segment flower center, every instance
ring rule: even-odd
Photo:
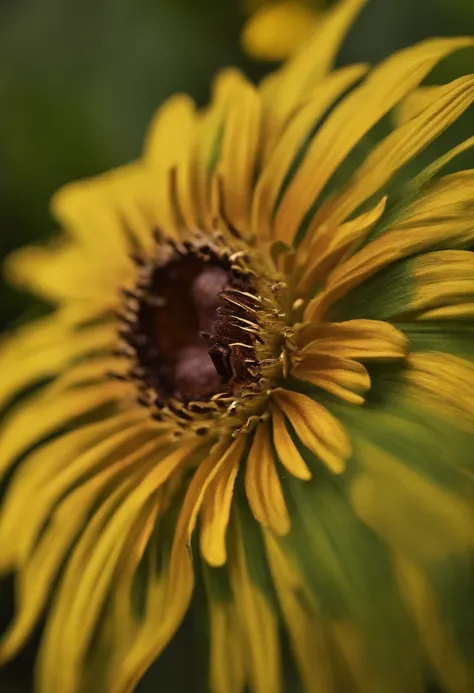
[[[126,352],[134,358],[132,372],[139,385],[141,403],[153,407],[158,419],[167,413],[189,420],[204,414],[208,416],[223,408],[234,413],[239,404],[260,398],[281,369],[284,340],[284,313],[281,303],[285,285],[270,268],[240,240],[231,249],[221,234],[217,233],[212,237],[197,233],[184,242],[159,241],[155,257],[138,261],[140,266],[136,285],[132,291],[127,291],[128,303],[121,334],[126,342]]]

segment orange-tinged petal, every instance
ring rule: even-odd
[[[424,79],[438,61],[459,48],[472,45],[474,39],[461,38],[457,39],[433,39],[401,51],[389,58],[371,73],[365,82],[351,93],[333,112],[314,137],[306,155],[283,197],[275,218],[274,229],[275,237],[291,242],[295,237],[300,225],[329,179],[344,159],[361,138],[398,102]]]
[[[273,439],[274,445],[281,463],[292,475],[299,479],[306,480],[311,478],[312,474],[303,458],[299,452],[288,431],[283,417],[277,406],[271,405],[271,417],[273,428]]]
[[[289,420],[303,444],[309,449],[334,473],[343,473],[346,463],[352,452],[350,442],[342,425],[326,408],[309,397],[303,394],[279,388],[273,392],[272,396]]]
[[[270,527],[276,534],[285,535],[290,529],[290,520],[280,481],[275,465],[275,457],[271,445],[269,434],[268,422],[260,424],[257,428],[252,446],[248,454],[245,477],[245,488],[248,501],[253,514],[256,520],[265,527]]]

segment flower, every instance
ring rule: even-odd
[[[261,60],[279,61],[288,58],[298,47],[312,36],[322,18],[321,7],[321,0],[270,0],[254,1],[250,0],[246,3],[249,16],[242,33],[242,45],[247,54]]]
[[[17,572],[18,614],[0,644],[2,661],[16,653],[46,610],[37,668],[37,691],[127,693],[166,647],[190,606],[192,593],[207,609],[210,650],[209,686],[216,693],[283,691],[282,632],[304,691],[421,692],[432,678],[448,691],[472,691],[474,673],[472,659],[473,437],[474,172],[444,173],[443,167],[474,144],[473,136],[404,181],[399,173],[474,101],[474,76],[464,77],[417,95],[417,87],[441,58],[474,42],[467,38],[432,39],[397,53],[374,69],[357,65],[330,72],[331,61],[346,29],[361,6],[361,0],[346,0],[329,13],[310,44],[257,89],[235,70],[225,71],[217,80],[211,107],[198,113],[189,97],[175,96],[160,109],[150,131],[142,160],[110,173],[65,187],[53,199],[53,211],[66,232],[52,243],[20,251],[6,264],[10,279],[57,304],[55,312],[11,335],[1,351],[2,401],[9,405],[0,442],[0,470],[12,472],[0,519],[0,568]],[[366,156],[360,147],[377,124],[399,106],[399,124],[376,138]]]

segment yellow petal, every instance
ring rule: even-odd
[[[235,481],[239,470],[242,455],[246,444],[245,435],[241,434],[232,446],[230,454],[226,455],[226,458],[209,484],[204,496],[201,513],[200,551],[204,559],[212,566],[221,566],[227,561],[226,540],[226,534],[229,521],[232,500]]]
[[[328,72],[341,43],[348,29],[366,0],[344,0],[322,17],[313,36],[278,73],[270,76],[262,85],[262,97],[264,101],[265,117],[265,153],[271,152],[289,115],[325,76]]]
[[[367,236],[367,235],[383,215],[388,197],[383,197],[375,207],[337,228],[324,225],[316,230],[311,226],[305,239],[309,239],[307,243],[303,241],[297,249],[297,265],[296,276],[298,297],[313,293],[319,282],[323,282],[329,272],[343,259],[346,254],[350,254],[352,248]]]
[[[190,98],[184,95],[178,95],[168,100],[158,111],[150,127],[145,145],[144,162],[155,191],[155,203],[159,210],[159,225],[164,232],[173,235],[177,235],[178,229],[174,203],[177,202],[179,210],[188,229],[194,229],[197,225],[197,212],[190,187],[189,170],[192,145],[198,120],[194,103]],[[177,201],[172,200],[171,185],[173,175],[176,188]]]
[[[404,383],[405,389],[420,402],[421,406],[430,408],[443,420],[449,419],[472,434],[474,423],[474,364],[456,356],[439,352],[433,351],[415,353],[410,356],[407,363],[407,369],[404,375]]]
[[[257,182],[254,193],[252,213],[252,233],[266,237],[270,236],[272,219],[283,184],[297,153],[316,124],[333,102],[347,89],[355,82],[361,78],[367,70],[366,66],[360,65],[356,65],[338,70],[329,75],[306,96],[302,106],[289,120],[286,128],[267,157]]]
[[[243,48],[245,52],[254,57],[259,59],[276,61],[285,59],[298,47],[311,36],[318,23],[318,15],[305,4],[296,0],[284,0],[271,5],[264,6],[252,16],[245,26],[242,35]]]
[[[267,423],[261,423],[256,430],[253,443],[247,458],[245,478],[245,488],[248,501],[253,514],[256,520],[265,527],[269,527],[280,536],[286,534],[290,528],[290,520],[280,481],[275,465],[275,458],[271,445]]]
[[[62,313],[57,313],[26,325],[2,341],[0,353],[0,369],[2,373],[0,388],[0,407],[4,406],[12,396],[26,386],[42,379],[51,377],[66,368],[74,359],[112,348],[116,341],[116,328],[111,325],[94,326],[83,330],[75,330],[62,319]]]
[[[314,137],[304,158],[284,195],[275,218],[274,235],[289,242],[293,240],[303,220],[329,179],[359,140],[401,99],[415,87],[431,70],[439,60],[458,49],[472,44],[473,39],[435,39],[423,42],[417,46],[400,51],[388,59],[372,72],[363,85],[353,91],[333,112]]]
[[[315,226],[323,222],[329,226],[337,225],[386,184],[397,170],[401,168],[435,139],[461,115],[474,99],[474,77],[468,76],[454,81],[449,84],[437,87],[432,95],[432,101],[415,117],[395,130],[373,149],[348,183],[342,193],[322,206],[314,220]]]
[[[467,246],[474,240],[474,217],[472,207],[472,196],[474,192],[474,177],[469,176],[460,178],[454,174],[445,177],[430,186],[427,192],[400,215],[395,226],[378,237],[334,270],[328,278],[326,288],[310,301],[305,312],[305,320],[320,321],[330,306],[378,271],[396,261],[435,247],[449,249]]]
[[[351,403],[360,404],[364,403],[364,397],[360,395],[370,389],[370,377],[365,367],[356,361],[334,355],[325,354],[303,355],[292,373],[295,377],[305,380],[318,387],[325,390],[331,394]]]
[[[272,397],[288,418],[294,429],[296,434],[305,446],[309,449],[334,473],[342,473],[345,468],[345,464],[352,452],[350,443],[343,427],[335,417],[324,407],[309,397],[300,393],[281,389],[277,389],[273,393]]]
[[[71,548],[74,540],[88,521],[92,508],[111,481],[135,471],[144,458],[149,460],[149,453],[158,451],[159,445],[154,441],[144,446],[139,444],[133,452],[126,457],[120,458],[66,496],[51,513],[46,512],[50,506],[45,497],[41,495],[32,501],[31,509],[44,509],[41,503],[47,503],[45,516],[49,515],[47,524],[39,539],[37,546],[25,548],[23,552],[21,571],[18,576],[18,588],[17,592],[19,605],[15,621],[0,643],[0,659],[8,659],[16,653],[28,637],[40,616],[61,566]],[[37,518],[28,517],[28,524],[34,528],[34,523]],[[39,532],[43,526],[43,516],[35,530]]]
[[[250,207],[260,141],[260,98],[255,88],[242,77],[236,82],[230,97],[224,124],[221,158],[218,167],[218,171],[222,178],[223,205],[226,216],[235,228],[245,234],[249,234],[249,221]]]
[[[432,317],[434,308],[455,308],[454,316],[461,317],[463,306],[474,301],[474,252],[459,250],[445,250],[424,254],[414,259],[410,266],[410,273],[415,283],[415,291],[413,296],[406,306],[406,312],[421,311],[430,311]]]
[[[325,628],[314,604],[311,593],[300,573],[285,551],[280,547],[276,539],[269,532],[265,532],[265,545],[273,580],[285,622],[304,685],[304,690],[308,693],[334,693],[334,673],[330,651],[331,644],[327,636]]]
[[[234,551],[229,561],[230,578],[236,606],[236,611],[239,621],[239,633],[244,649],[244,654],[249,672],[249,688],[256,693],[280,693],[282,684],[279,642],[279,629],[278,620],[273,604],[269,603],[265,595],[253,581],[249,572],[240,528],[236,521],[234,536]]]
[[[126,398],[129,391],[124,383],[111,381],[97,384],[75,390],[67,390],[55,396],[47,391],[32,396],[25,402],[21,402],[9,415],[3,427],[3,434],[0,441],[0,473],[4,473],[14,462],[18,456],[25,452],[29,447],[37,443],[69,422],[84,414],[92,413],[99,407],[115,400]]]
[[[52,212],[69,234],[83,245],[96,260],[102,260],[105,272],[113,273],[118,279],[130,271],[131,263],[129,253],[132,248],[129,240],[130,234],[141,245],[148,248],[153,240],[152,233],[155,227],[161,227],[160,207],[153,181],[141,163],[133,163],[89,179],[66,185],[55,194],[51,203]]]
[[[3,504],[0,516],[0,542],[3,548],[0,557],[0,564],[2,568],[21,563],[28,554],[51,509],[65,491],[90,467],[107,460],[107,451],[114,452],[119,441],[131,442],[132,447],[143,438],[144,421],[137,410],[132,410],[96,423],[81,427],[33,451],[21,464],[14,476]],[[29,507],[28,522],[24,517],[25,507]],[[120,430],[118,443],[115,435]]]
[[[426,477],[421,475],[381,448],[366,441],[360,441],[358,448],[362,473],[355,478],[350,495],[352,504],[357,515],[395,549],[416,561],[437,560],[472,549],[474,542],[474,517],[472,509],[462,497],[442,488]]]
[[[233,602],[209,598],[210,656],[210,687],[212,693],[240,693],[244,690],[245,682],[245,664],[243,654],[243,643],[237,628],[238,619]]]
[[[271,416],[273,427],[273,436],[274,446],[281,463],[292,475],[299,479],[306,480],[311,478],[312,474],[289,434],[283,417],[277,406],[271,405]]]
[[[194,451],[201,442],[194,439],[188,443],[184,443],[161,460],[157,460],[151,443],[142,464],[131,478],[133,482],[114,505],[103,513],[99,510],[82,535],[69,561],[47,625],[40,654],[40,683],[45,691],[55,682],[55,688],[68,693],[75,691],[81,672],[82,660],[89,646],[123,547],[123,539],[152,502],[156,492]],[[168,604],[168,611],[156,625],[156,639],[162,638],[164,646],[178,625],[182,615],[182,602],[178,611],[179,619],[172,608],[172,599]],[[118,679],[125,690],[125,677],[117,672]],[[129,662],[123,662],[124,670]]]
[[[408,353],[409,343],[405,334],[390,323],[383,321],[360,319],[346,321],[317,324],[305,323],[297,333],[297,342],[303,347],[301,355],[332,355],[341,358],[357,360],[387,360],[403,358]]]
[[[421,639],[432,667],[436,671],[445,690],[451,693],[462,691],[468,692],[471,684],[471,677],[465,665],[459,657],[452,636],[442,620],[433,590],[424,574],[415,564],[399,554],[395,554],[394,563],[397,577],[402,595],[416,624]]]

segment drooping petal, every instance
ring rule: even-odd
[[[224,564],[227,558],[226,543],[226,535],[231,509],[235,481],[238,473],[246,442],[245,434],[241,434],[232,445],[217,469],[204,494],[201,512],[200,551],[204,559],[212,566],[219,566]]]
[[[34,627],[47,600],[50,586],[56,579],[60,569],[75,540],[87,524],[91,510],[105,490],[119,484],[123,477],[129,475],[133,478],[134,472],[143,459],[149,459],[151,452],[156,453],[163,444],[160,440],[134,446],[133,451],[126,456],[120,456],[118,442],[114,436],[108,443],[115,444],[117,460],[108,459],[108,465],[103,467],[86,481],[64,495],[67,483],[60,490],[54,483],[37,495],[33,508],[41,510],[42,516],[37,515],[29,517],[29,532],[20,537],[21,543],[18,548],[20,571],[18,578],[18,611],[15,621],[0,643],[0,659],[7,659],[14,655],[24,643]],[[33,545],[35,538],[43,528],[43,524],[48,514],[48,524],[39,537],[37,545]],[[97,456],[101,453],[97,448],[93,451]],[[76,469],[76,481],[81,478]],[[54,495],[57,504],[55,508],[52,499]],[[44,503],[39,505],[39,498]],[[69,482],[71,489],[73,484]]]
[[[247,553],[244,543],[245,535],[237,521],[234,526],[233,536],[234,544],[232,556],[229,561],[230,579],[238,616],[238,629],[243,645],[250,687],[255,693],[280,693],[282,685],[279,643],[278,621],[274,606],[260,585],[255,583],[251,576],[256,574],[251,572],[251,562],[263,563],[265,557]]]
[[[45,690],[54,683],[57,688],[67,693],[75,691],[81,674],[81,661],[89,645],[123,549],[123,538],[130,530],[142,512],[146,509],[158,490],[193,452],[201,442],[194,439],[190,442],[183,444],[157,462],[154,451],[155,443],[150,443],[142,462],[131,476],[127,476],[117,498],[112,494],[99,509],[79,540],[70,558],[45,631],[40,656],[39,684]],[[180,609],[173,609],[174,599],[168,602],[162,620],[155,625],[156,629],[153,647],[159,649],[158,643],[161,639],[163,647],[179,624],[187,604],[180,592]],[[124,670],[117,675],[117,690],[129,690],[129,678],[143,662],[134,662],[133,650],[122,664]],[[142,650],[140,659],[148,661],[149,653]],[[75,644],[72,650],[68,645],[72,638]]]
[[[334,416],[323,406],[309,397],[300,393],[279,388],[272,393],[274,400],[288,418],[298,437],[306,447],[312,451],[333,473],[340,473],[344,471],[346,462],[351,453],[351,446],[344,428]]]
[[[277,534],[285,534],[289,531],[290,521],[279,477],[275,465],[275,456],[272,449],[269,434],[268,423],[260,423],[257,429],[247,459],[245,477],[245,488],[248,501],[254,517],[262,526],[271,528]]]
[[[334,693],[336,672],[332,664],[330,653],[331,644],[328,635],[328,628],[324,626],[313,596],[295,562],[282,548],[275,537],[267,531],[264,536],[269,565],[277,594],[302,678],[306,693]]]
[[[311,478],[312,474],[302,456],[298,450],[289,433],[283,416],[277,406],[271,405],[271,418],[273,429],[273,438],[274,446],[281,464],[293,475],[297,478],[304,480]]]

